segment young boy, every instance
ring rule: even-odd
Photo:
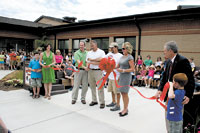
[[[40,91],[40,87],[42,86],[41,82],[42,76],[41,71],[41,67],[39,63],[39,58],[40,56],[38,52],[35,52],[34,55],[35,58],[31,60],[29,66],[29,70],[31,70],[31,84],[33,88],[33,100],[34,98],[38,98],[40,97],[39,93]],[[37,95],[36,92],[36,87],[37,89]]]
[[[185,95],[185,92],[184,87],[187,83],[188,82],[188,78],[187,78],[186,74],[182,73],[178,73],[173,76],[173,82],[174,83],[170,82],[170,86],[168,94],[169,102],[168,100],[167,111],[167,120],[169,121],[169,125],[168,130],[169,128],[169,133],[182,133],[183,119],[182,110],[183,112],[183,106],[182,102]]]
[[[73,71],[68,69],[69,68],[70,68],[74,70],[74,65],[73,67],[72,62],[73,61],[69,60],[67,65],[66,66],[64,71],[65,77],[66,79],[70,79],[71,81],[71,86],[73,86],[69,89],[72,90],[73,89],[74,83],[74,72]]]
[[[156,66],[156,71],[154,73],[153,84],[153,88],[158,88],[158,87],[160,83],[160,78],[162,73],[161,66],[157,65],[159,66]]]

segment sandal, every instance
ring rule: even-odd
[[[36,98],[40,98],[40,95],[36,95]]]
[[[36,97],[36,95],[33,95],[32,98],[35,99]]]
[[[48,96],[49,95],[45,95],[44,98],[47,98]]]
[[[49,94],[48,96],[48,100],[51,100],[51,96]]]

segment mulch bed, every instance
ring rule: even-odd
[[[5,86],[4,83],[5,81],[0,80],[0,90],[7,91],[15,90],[24,89],[22,88],[11,86]]]
[[[24,89],[20,87],[15,87],[11,85],[12,86],[6,86],[5,87],[4,82],[8,80],[13,79],[19,78],[22,79],[23,73],[23,71],[21,70],[16,70],[18,71],[14,71],[6,76],[1,80],[0,81],[0,90],[7,91],[15,90]]]

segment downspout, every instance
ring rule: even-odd
[[[139,33],[138,44],[138,55],[140,55],[141,49],[141,28],[139,24],[139,23],[135,17],[134,16],[134,21]]]
[[[54,54],[56,51],[56,32],[54,35]]]

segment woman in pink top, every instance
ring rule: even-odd
[[[142,66],[143,62],[142,57],[141,55],[138,55],[137,61],[137,65],[140,66]]]
[[[60,50],[56,50],[55,61],[56,59],[56,67],[61,67],[61,66],[63,63],[63,56],[61,54]]]
[[[148,76],[146,76],[145,81],[145,83],[146,87],[150,87],[151,84],[153,80],[155,69],[154,71],[154,67],[152,64],[148,69]],[[148,85],[148,83],[149,83],[149,84]]]

